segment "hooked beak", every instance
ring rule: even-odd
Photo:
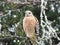
[[[26,14],[24,15],[27,17],[30,15]]]

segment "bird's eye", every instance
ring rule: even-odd
[[[30,11],[29,14],[31,14]]]

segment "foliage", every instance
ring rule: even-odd
[[[17,31],[11,33],[17,33],[16,34],[18,36],[26,37],[26,36],[23,30],[22,24],[24,16],[24,12],[27,10],[31,10],[33,12],[34,16],[36,16],[40,22],[40,7],[31,5],[26,5],[22,6],[18,5],[17,7],[17,4],[9,3],[3,0],[2,2],[1,0],[0,7],[0,13],[4,13],[1,15],[5,15],[7,16],[0,17],[1,19],[2,29],[1,30],[2,34],[4,31],[4,34],[8,35],[6,33],[8,32],[9,35],[12,35],[8,29],[8,28],[12,28],[14,24],[15,27],[15,24],[19,23],[19,24],[16,28],[15,30]],[[59,10],[60,6],[59,3],[60,5],[60,3],[52,2],[48,2],[47,8],[48,8],[46,11],[47,16],[50,21],[56,20],[54,21],[56,22],[52,23],[53,28],[54,27],[57,27],[60,31],[60,8]],[[11,40],[10,45],[18,45],[18,43],[13,43]],[[22,41],[25,40],[25,42],[21,45],[24,45],[24,43],[29,42],[24,39],[20,40]],[[50,5],[53,5],[54,9],[55,10],[51,10],[52,6]],[[0,37],[3,37],[3,33],[2,35]],[[40,32],[42,31],[40,30],[39,30]],[[15,40],[14,38],[13,40]],[[17,38],[16,40],[18,40]],[[56,6],[57,5],[59,6]],[[40,26],[40,28],[41,28],[41,27]],[[40,35],[41,35],[41,34],[40,33]],[[5,37],[5,36],[4,35],[4,37]],[[15,34],[14,34],[14,35],[15,35]]]

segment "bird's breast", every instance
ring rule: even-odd
[[[35,33],[35,28],[34,30],[36,21],[34,17],[27,17],[23,19],[23,27],[25,32],[28,37],[32,37]]]
[[[25,26],[30,27],[35,26],[36,21],[35,18],[31,17],[26,17],[28,18],[25,18],[24,22]]]

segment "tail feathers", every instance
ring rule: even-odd
[[[30,38],[31,44],[33,45],[37,45],[37,40],[36,36],[34,36]]]

